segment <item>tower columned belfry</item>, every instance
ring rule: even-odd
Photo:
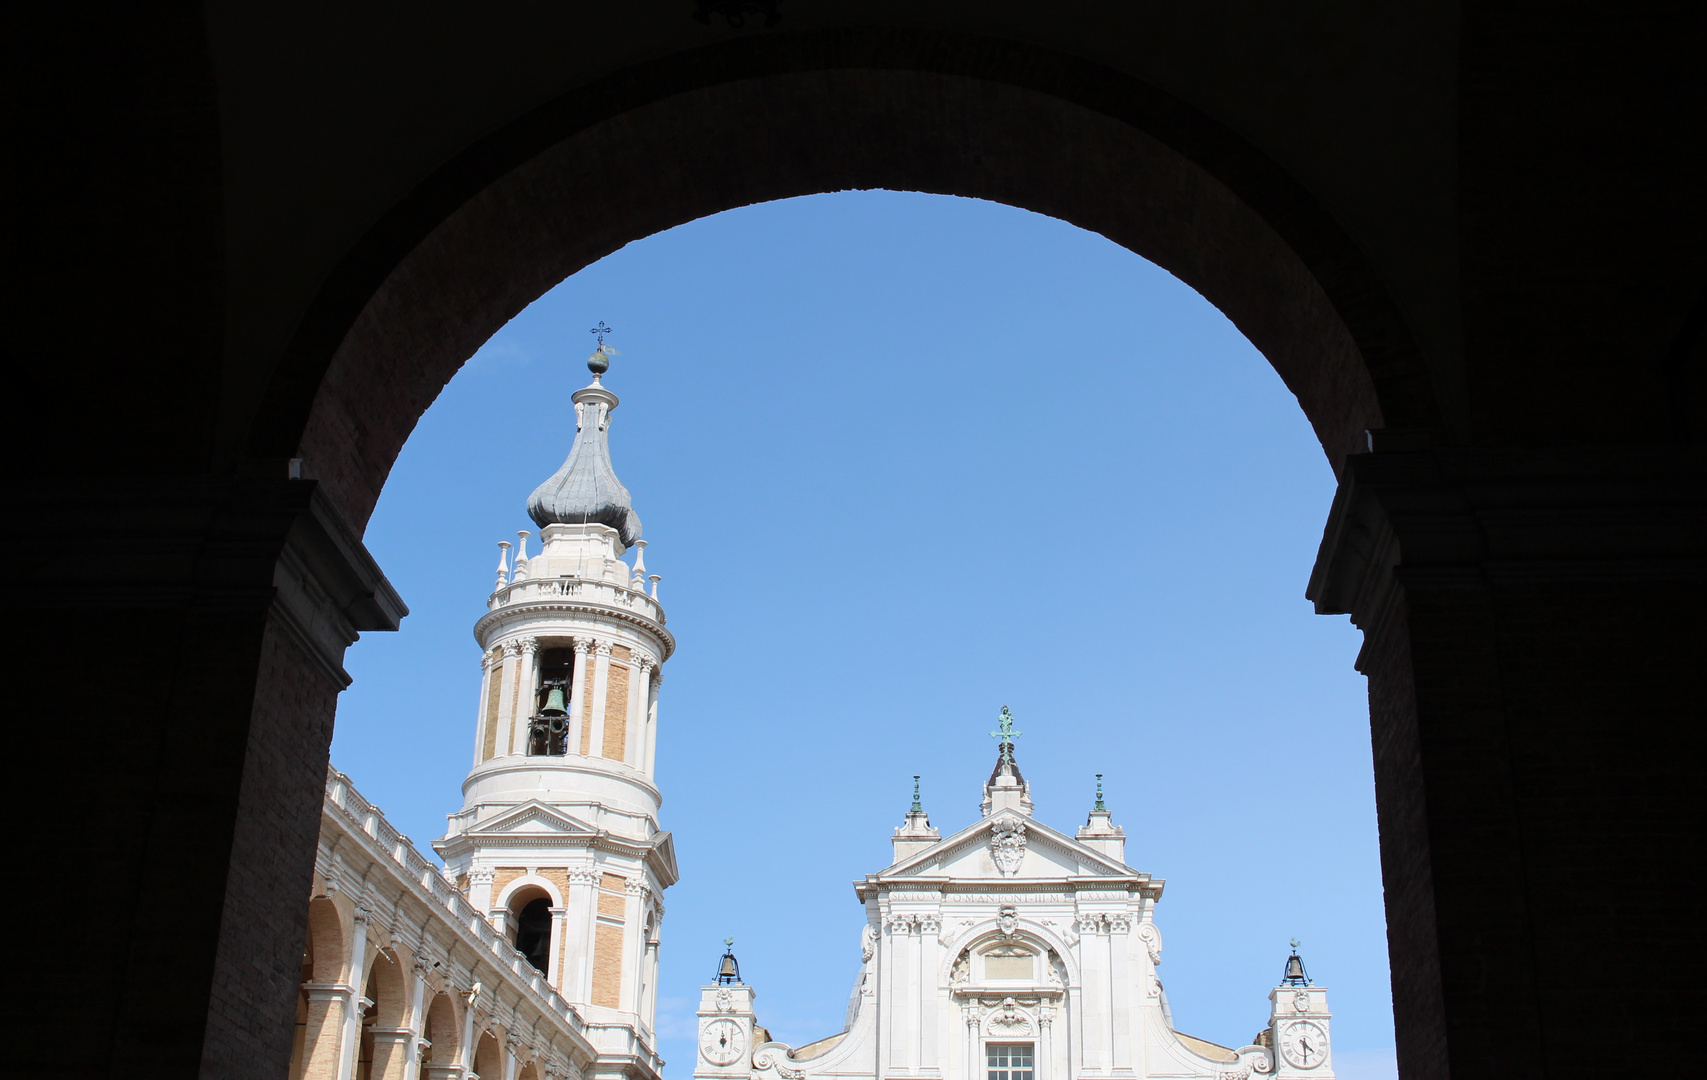
[[[496,586],[473,630],[482,654],[472,767],[463,785],[464,803],[434,846],[460,889],[581,1014],[599,1051],[601,1075],[656,1075],[655,1025],[657,964],[663,890],[678,879],[671,835],[659,825],[660,794],[654,779],[660,675],[675,646],[657,597],[659,575],[647,575],[640,520],[610,461],[609,428],[619,398],[600,383],[612,351],[601,339],[589,362],[594,381],[571,395],[577,432],[564,465],[532,493],[526,509],[539,530],[540,551],[528,553],[529,531],[501,545]]]

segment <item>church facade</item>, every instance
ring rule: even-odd
[[[589,362],[594,382],[571,395],[577,432],[568,458],[527,500],[542,547],[529,554],[530,530],[501,545],[495,585],[473,629],[481,657],[471,766],[446,834],[432,843],[445,865],[437,869],[335,770],[329,775],[310,916],[291,1080],[659,1080],[663,1063],[656,1043],[657,961],[666,889],[678,879],[672,837],[661,827],[654,771],[662,667],[676,648],[658,597],[659,575],[646,573],[640,520],[611,463],[607,432],[619,399],[600,382],[609,358],[602,339]]]
[[[854,886],[866,913],[859,969],[841,1032],[796,1048],[771,1039],[756,1017],[754,988],[741,983],[731,956],[716,983],[701,988],[696,1080],[1084,1080],[1333,1078],[1326,990],[1310,983],[1295,952],[1282,982],[1269,993],[1271,1024],[1247,1046],[1227,1047],[1176,1031],[1158,970],[1164,942],[1154,914],[1165,883],[1125,863],[1124,838],[1099,793],[1084,826],[1069,834],[1035,820],[1031,795],[1013,752],[1011,716],[1003,709],[998,760],[983,791],[981,820],[945,838],[932,826],[917,797],[893,838],[894,862]]]

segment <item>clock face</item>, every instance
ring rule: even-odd
[[[740,1025],[734,1021],[726,1018],[716,1020],[707,1025],[702,1033],[701,1052],[705,1059],[716,1065],[724,1066],[732,1064],[740,1058],[744,1050],[744,1036]]]
[[[1287,1025],[1282,1031],[1280,1039],[1280,1051],[1286,1062],[1296,1068],[1307,1069],[1317,1067],[1327,1059],[1328,1039],[1325,1029],[1317,1023],[1309,1020],[1300,1020]]]

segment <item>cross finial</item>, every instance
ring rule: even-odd
[[[1007,705],[1003,705],[999,718],[999,730],[990,733],[992,738],[1000,739],[1000,754],[1003,761],[1012,762],[1012,747],[1014,738],[1019,737],[1024,733],[1013,730],[1014,718]]]
[[[910,813],[923,813],[920,792],[920,775],[916,774],[913,776],[914,782],[914,788],[912,804],[910,809]]]
[[[604,339],[605,335],[614,331],[601,320],[598,326],[589,329],[589,333],[596,335],[598,342],[596,349],[588,358],[588,366],[595,376],[595,380],[609,369],[610,359],[619,353],[614,348],[606,345]]]
[[[1092,812],[1107,812],[1107,808],[1104,801],[1102,780],[1104,774],[1096,774],[1097,785],[1096,786],[1096,797]]]

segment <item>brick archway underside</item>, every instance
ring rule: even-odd
[[[1167,269],[1207,297],[1265,354],[1300,401],[1337,473],[1368,427],[1433,425],[1437,412],[1410,337],[1372,272],[1332,222],[1284,172],[1225,130],[1144,84],[1036,50],[942,36],[865,38],[847,33],[756,39],[671,60],[672,70],[631,72],[547,105],[450,162],[368,236],[332,276],[292,344],[249,439],[254,457],[299,456],[358,530],[366,523],[394,459],[419,418],[464,361],[503,324],[565,277],[630,242],[699,217],[756,202],[844,189],[884,188],[983,198],[1033,210],[1100,233]]]

